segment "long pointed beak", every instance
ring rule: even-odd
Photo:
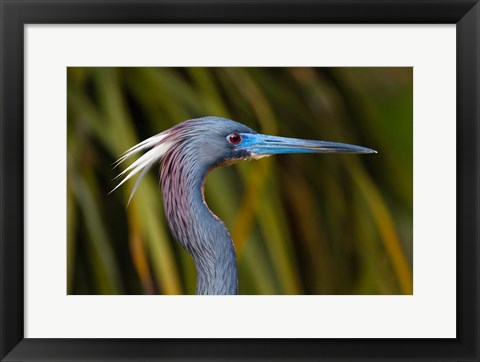
[[[241,134],[242,140],[238,147],[247,150],[253,155],[272,155],[279,154],[302,153],[355,153],[360,154],[377,153],[377,151],[365,147],[341,143],[313,140],[309,140],[272,136],[260,134],[243,133]]]

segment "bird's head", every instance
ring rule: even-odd
[[[241,160],[255,159],[278,154],[301,153],[376,153],[376,151],[364,147],[341,143],[281,137],[261,134],[242,124],[228,119],[217,117],[204,117],[183,122],[138,144],[127,151],[117,162],[117,165],[133,155],[144,150],[149,150],[119,175],[125,177],[114,190],[134,175],[141,171],[140,175],[132,193],[136,190],[140,180],[152,165],[160,161],[166,156],[175,152],[181,153],[188,161],[207,169],[222,165],[234,163]]]

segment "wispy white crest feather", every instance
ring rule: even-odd
[[[155,163],[159,162],[173,144],[173,142],[167,142],[165,138],[168,136],[168,133],[161,133],[143,141],[126,151],[119,160],[116,161],[114,165],[117,166],[124,161],[134,155],[142,151],[149,149],[149,150],[119,174],[115,179],[125,176],[122,180],[110,193],[114,191],[135,175],[141,171],[131,192],[128,202],[129,204],[142,179],[148,171]]]
[[[117,166],[125,160],[133,155],[146,149],[152,148],[153,147],[161,142],[168,134],[169,133],[163,132],[159,134],[158,134],[147,139],[137,144],[126,151],[122,154],[122,156],[112,165],[115,167]]]

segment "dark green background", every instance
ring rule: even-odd
[[[161,194],[158,188],[158,168],[146,176],[130,204],[126,206],[134,180],[108,196],[116,183],[113,179],[128,163],[114,170],[112,164],[122,152],[144,139],[187,119],[211,115],[230,118],[266,134],[351,143],[376,149],[379,153],[374,155],[282,155],[214,170],[207,179],[206,196],[209,206],[228,226],[236,247],[239,267],[239,288],[241,294],[412,294],[413,201],[413,68],[75,68],[68,68],[68,195],[68,294],[194,294],[196,272],[191,258],[170,235],[163,215]]]

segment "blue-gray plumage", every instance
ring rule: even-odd
[[[204,196],[204,186],[205,178],[209,171],[216,167],[233,163],[242,160],[255,159],[276,154],[297,153],[331,153],[335,152],[356,153],[375,153],[376,151],[363,147],[340,143],[297,139],[263,135],[237,122],[219,117],[205,117],[185,121],[129,149],[119,160],[117,164],[139,152],[149,150],[118,176],[126,175],[115,189],[136,174],[141,172],[133,189],[130,198],[137,188],[141,179],[154,164],[161,161],[160,174],[160,183],[163,195],[164,207],[169,226],[173,235],[193,258],[197,269],[197,279],[196,294],[237,294],[238,290],[236,254],[232,240],[225,225],[207,206]]]

